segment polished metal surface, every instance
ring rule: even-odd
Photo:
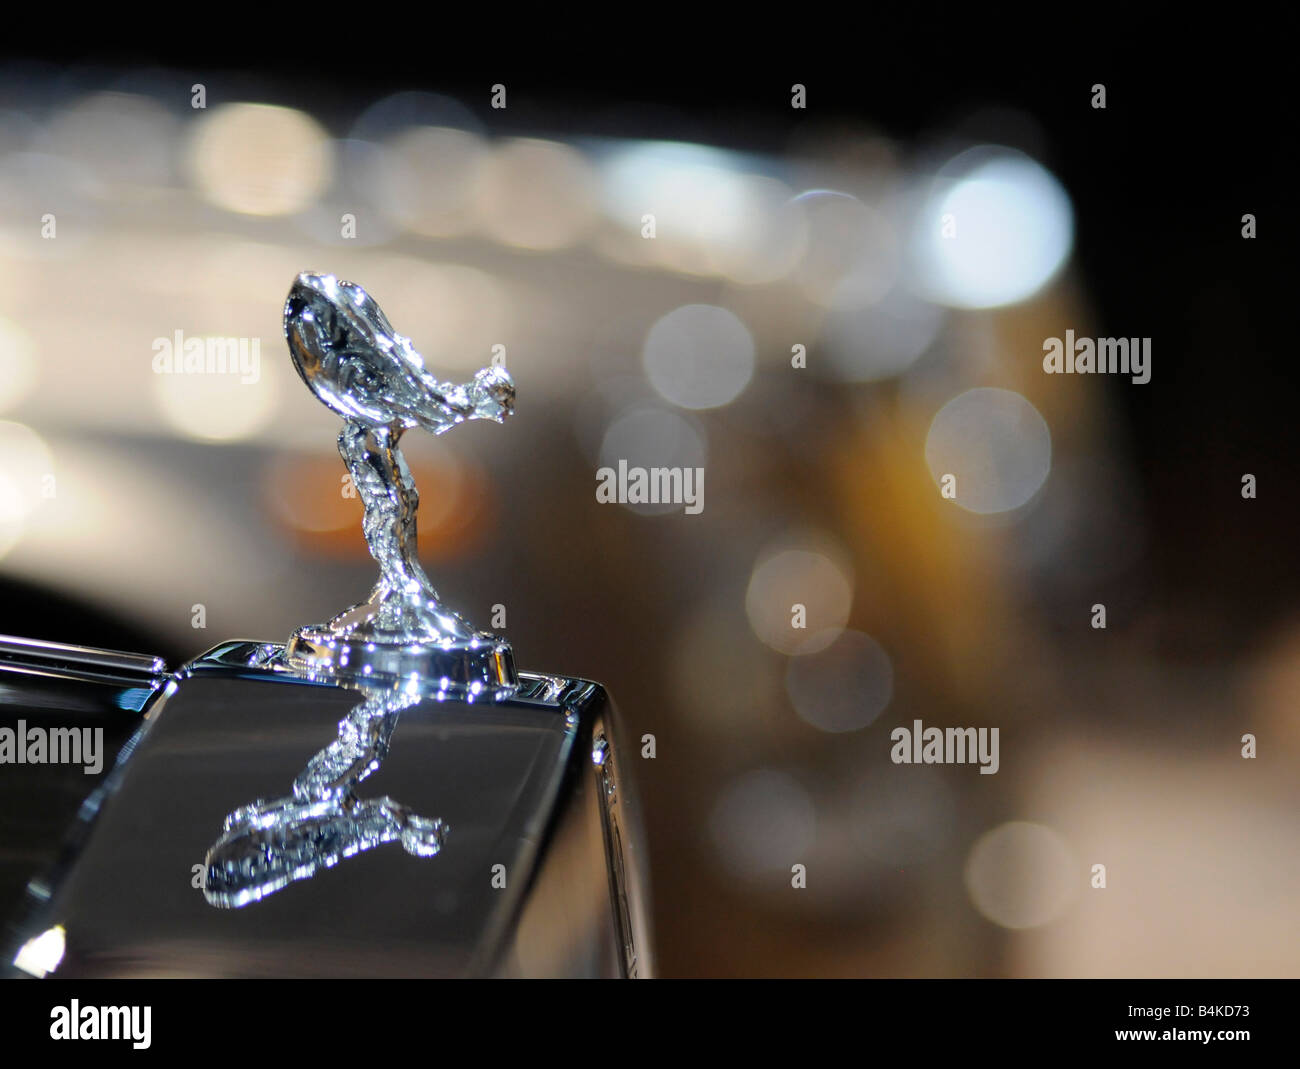
[[[437,381],[407,338],[395,332],[375,300],[358,285],[328,275],[306,272],[296,277],[284,309],[284,329],[295,368],[318,399],[345,420],[337,445],[365,509],[363,529],[370,550],[380,568],[380,578],[367,601],[347,609],[326,624],[301,627],[290,640],[287,657],[299,669],[343,680],[419,680],[422,686],[465,700],[505,698],[517,682],[509,644],[477,629],[442,603],[417,558],[416,522],[419,496],[399,444],[405,430],[416,427],[438,435],[469,419],[503,421],[514,409],[514,383],[503,367],[485,367],[467,384]]]
[[[149,680],[159,680],[167,673],[164,659],[160,657],[5,635],[0,635],[0,666],[9,665],[18,668],[38,669],[43,668],[70,672],[119,674]]]
[[[358,692],[330,680],[307,681],[285,658],[282,646],[230,641],[185,667],[168,681],[106,784],[82,810],[66,869],[39,884],[8,959],[31,964],[30,948],[57,931],[59,955],[41,957],[41,970],[53,976],[645,976],[651,971],[639,828],[634,799],[618,768],[617,716],[602,687],[589,681],[521,672],[517,690],[502,701],[472,704],[407,693],[400,709],[358,708]],[[240,876],[240,866],[257,855],[240,834],[269,831],[267,863]],[[438,832],[402,821],[386,800],[397,799],[408,814],[437,814]],[[247,800],[270,796],[292,783],[293,794],[250,809]],[[349,805],[363,779],[372,804]],[[445,831],[448,841],[435,859],[426,855]]]
[[[338,737],[314,755],[294,782],[292,795],[269,802],[260,799],[235,810],[226,818],[221,836],[205,855],[204,894],[211,905],[236,909],[382,843],[398,842],[413,856],[431,857],[439,853],[447,828],[442,820],[417,815],[389,797],[362,799],[355,794],[359,783],[380,768],[401,712],[421,699],[409,690],[372,690],[339,722]]]

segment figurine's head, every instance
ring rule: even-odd
[[[480,370],[475,375],[473,383],[468,387],[474,410],[473,418],[486,418],[501,423],[514,412],[515,388],[512,378],[503,367],[491,366]]]

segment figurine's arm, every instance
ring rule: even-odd
[[[514,398],[513,381],[505,370],[499,367],[488,367],[477,372],[471,382],[460,384],[437,381],[425,374],[424,400],[413,414],[420,426],[434,434],[440,434],[456,424],[473,419],[490,419],[500,423],[513,412]]]

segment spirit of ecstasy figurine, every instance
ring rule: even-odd
[[[32,881],[10,956],[15,974],[47,976],[645,976],[652,972],[640,821],[613,704],[600,684],[560,673],[517,672],[509,643],[474,628],[441,602],[417,560],[417,493],[399,442],[409,428],[440,434],[469,419],[504,420],[514,409],[514,384],[503,368],[485,368],[463,385],[440,382],[362,288],[326,274],[303,273],[293,283],[283,315],[291,359],[314,395],[344,420],[338,446],[364,505],[363,532],[381,573],[370,598],[323,624],[300,627],[286,644],[231,639],[173,671],[160,658],[0,636],[0,712],[33,717],[134,717],[135,733],[73,823],[61,862]]]
[[[338,447],[364,505],[364,534],[382,575],[368,601],[344,611],[326,625],[302,627],[291,639],[286,656],[294,665],[352,679],[374,677],[435,680],[440,690],[472,699],[482,694],[499,699],[517,684],[509,645],[479,631],[442,605],[418,561],[416,531],[418,493],[399,446],[403,432],[416,426],[438,436],[467,419],[491,419],[501,423],[514,409],[514,383],[503,367],[484,368],[465,385],[437,382],[407,338],[395,332],[375,301],[358,285],[327,275],[304,273],[296,278],[285,306],[284,329],[295,368],[318,399],[345,420]]]

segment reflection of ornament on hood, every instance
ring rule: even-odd
[[[420,701],[420,697],[398,688],[374,689],[340,722],[338,737],[312,758],[293,784],[293,795],[268,802],[260,800],[235,810],[226,818],[222,834],[205,856],[204,894],[210,904],[225,908],[239,908],[354,855],[384,843],[399,841],[408,853],[426,858],[438,853],[448,829],[442,819],[421,817],[389,797],[362,799],[355,795],[357,784],[379,768],[402,710]]]

